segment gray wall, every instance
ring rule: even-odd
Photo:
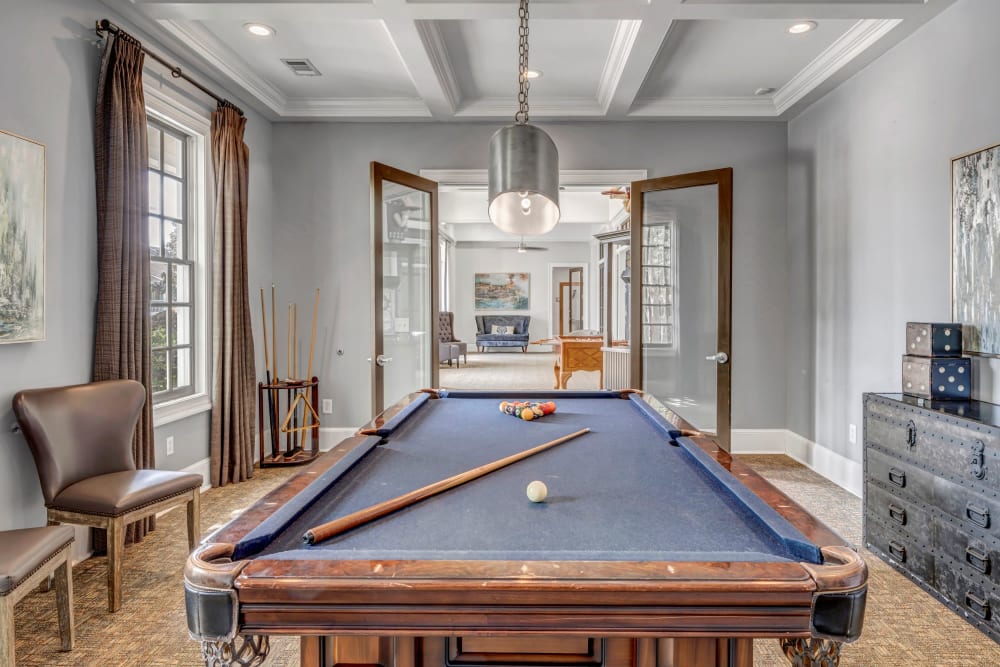
[[[317,285],[323,292],[318,339],[322,396],[334,399],[333,426],[355,426],[369,419],[371,323],[370,284],[369,160],[377,160],[415,173],[424,168],[481,168],[487,162],[486,143],[498,124],[328,124],[276,124],[274,138],[275,212],[274,271],[282,280],[278,290],[304,303]],[[784,428],[785,414],[786,247],[776,240],[785,238],[787,169],[785,124],[760,122],[654,122],[648,123],[573,123],[544,125],[558,145],[563,169],[647,169],[651,177],[729,166],[735,167],[734,276],[734,426],[738,428]]]
[[[586,243],[547,243],[543,240],[534,240],[531,245],[546,247],[548,251],[534,251],[519,253],[512,249],[486,248],[460,248],[455,251],[455,291],[453,292],[456,336],[468,343],[470,349],[475,350],[475,315],[509,313],[530,316],[529,334],[531,340],[548,338],[550,330],[550,263],[565,263],[590,264],[590,246]],[[529,310],[525,311],[481,311],[475,309],[474,286],[474,273],[525,272],[530,274]],[[588,273],[585,280],[592,281],[592,274]],[[554,332],[558,335],[558,321]]]
[[[996,85],[1000,46],[994,31],[1000,24],[1000,3],[995,0],[961,0],[846,83],[789,123],[788,252],[789,263],[787,381],[789,428],[856,461],[860,461],[861,394],[866,391],[898,391],[906,321],[950,321],[950,161],[955,156],[1000,142],[1000,89]],[[1000,399],[997,366],[977,360],[978,397],[988,401]],[[848,443],[848,424],[859,425],[859,443]]]
[[[94,21],[104,17],[119,19],[97,0],[0,0],[0,16],[15,21],[0,43],[0,92],[0,128],[41,142],[47,145],[46,260],[46,342],[0,346],[0,461],[0,508],[0,529],[43,524],[45,518],[37,475],[27,446],[20,435],[9,431],[15,421],[9,407],[12,394],[20,389],[88,382],[91,377],[94,305],[96,294],[96,233],[93,120],[100,49],[95,44]],[[271,281],[270,228],[272,205],[270,164],[271,123],[250,111],[247,138],[251,151],[250,216],[251,284]],[[179,469],[208,456],[208,413],[156,429],[157,465],[163,468]],[[162,440],[168,435],[175,435],[176,455],[166,458]]]

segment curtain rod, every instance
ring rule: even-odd
[[[184,73],[180,67],[170,63],[162,57],[141,45],[141,50],[148,56],[161,64],[169,70],[172,77],[183,79],[210,97],[214,98],[219,105],[235,109],[240,115],[244,115],[243,110],[225,98],[221,97]],[[106,33],[129,35],[128,33],[107,19],[96,22],[96,32],[99,37],[104,37]]]

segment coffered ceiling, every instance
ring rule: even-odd
[[[727,118],[787,119],[850,76],[949,5],[952,0],[535,0],[530,3],[530,66],[543,74],[531,82],[531,114],[534,119]],[[517,103],[517,0],[104,0],[116,13],[198,64],[270,118],[352,120],[494,120],[512,118]],[[321,76],[296,76],[281,59],[309,59]],[[250,21],[272,27],[274,35],[258,38],[244,28]],[[816,23],[814,31],[790,35],[788,27],[805,19]]]

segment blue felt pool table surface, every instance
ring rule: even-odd
[[[818,548],[637,395],[597,392],[553,393],[558,411],[530,423],[499,412],[498,403],[520,395],[478,392],[441,392],[441,398],[419,398],[237,543],[234,558],[310,559],[321,558],[352,559],[711,561],[771,561],[822,562]],[[591,432],[442,494],[318,544],[306,547],[301,537],[311,527],[570,433],[588,427]],[[548,486],[547,501],[535,504],[526,497],[526,485],[536,479]]]

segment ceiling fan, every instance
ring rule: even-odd
[[[508,246],[508,248],[513,247],[517,252],[522,254],[526,253],[530,251],[546,251],[549,249],[545,247],[533,246],[526,245],[524,238],[522,235],[519,242],[516,246]]]
[[[520,240],[516,245],[510,245],[504,242],[498,241],[460,241],[456,243],[456,248],[467,248],[471,249],[478,248],[485,248],[514,250],[520,253],[524,253],[536,251],[547,251],[550,249],[546,247],[527,245],[522,236]]]

